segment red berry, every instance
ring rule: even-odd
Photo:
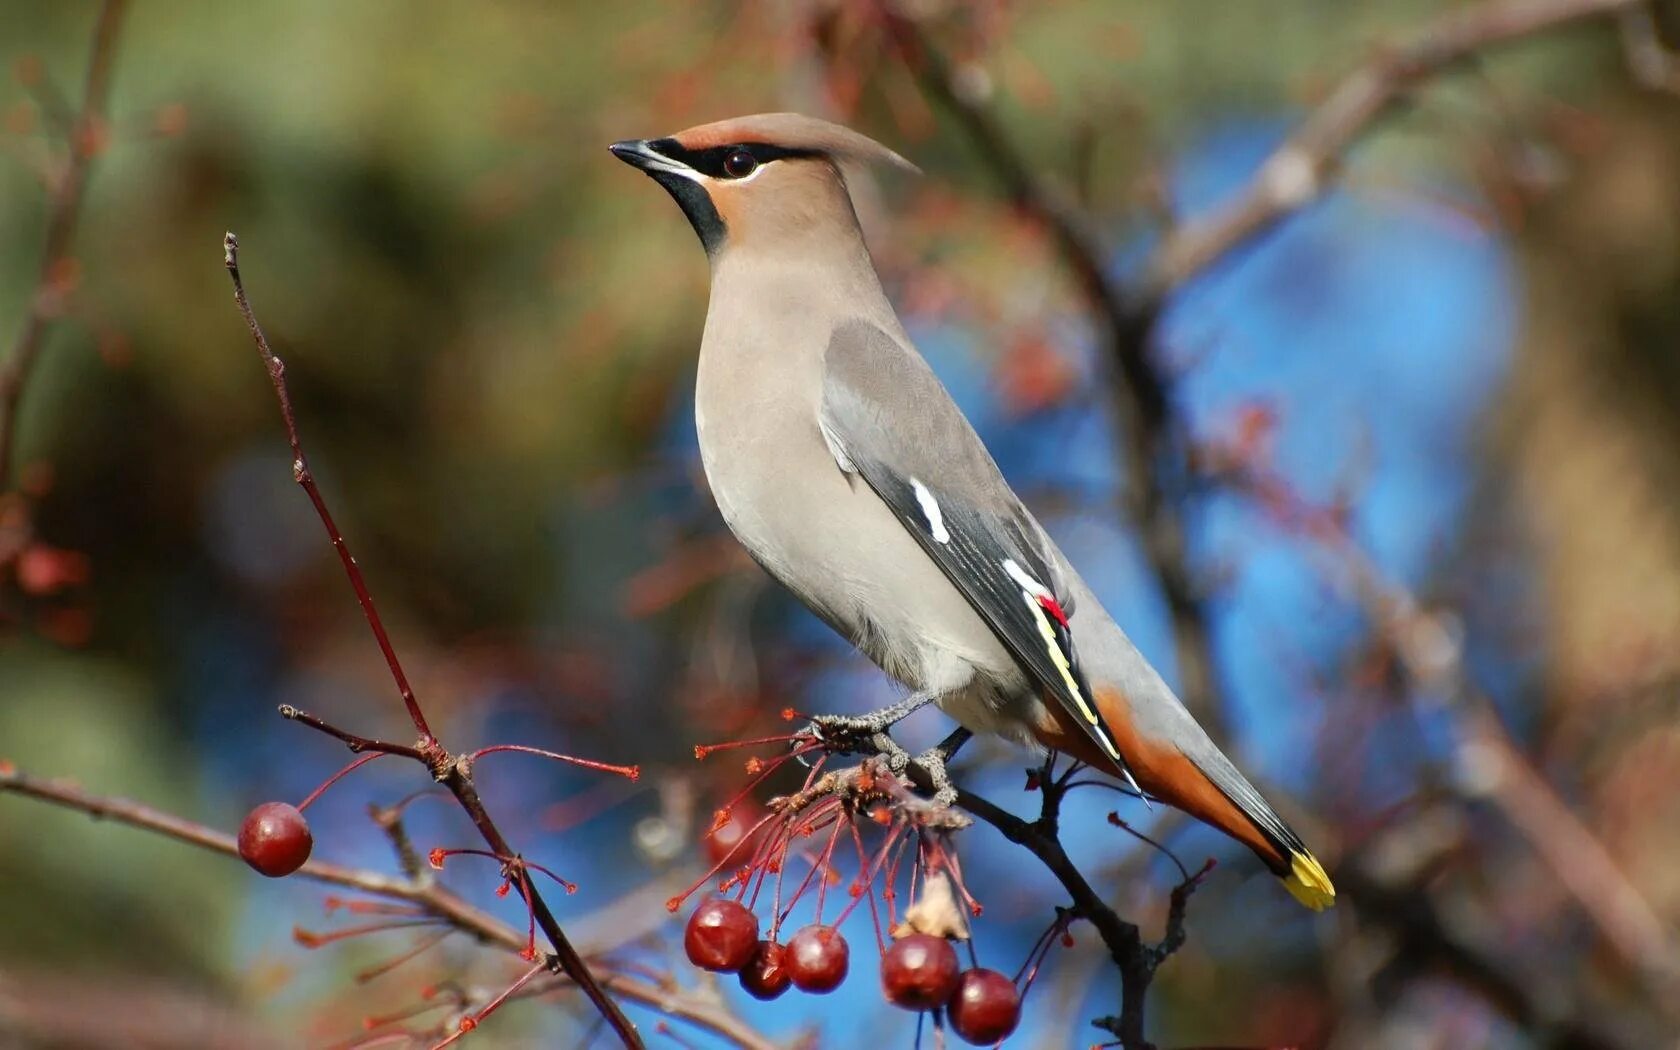
[[[762,1001],[774,1000],[787,991],[791,981],[785,962],[786,949],[775,941],[760,940],[752,957],[739,973],[740,986],[751,995]]]
[[[751,960],[758,944],[758,919],[750,910],[734,900],[713,897],[703,902],[690,918],[685,931],[684,944],[688,958],[695,965],[714,972],[737,972]]]
[[[958,979],[956,990],[949,1000],[947,1008],[951,1025],[956,1034],[972,1045],[987,1046],[994,1044],[1012,1034],[1020,1021],[1021,997],[1013,982],[1001,973],[990,969],[974,968],[963,972]]]
[[[257,806],[245,818],[238,835],[238,849],[241,857],[255,870],[268,877],[280,877],[291,874],[303,865],[310,856],[313,840],[307,822],[298,809],[286,803],[268,802]]]
[[[843,982],[849,970],[849,948],[843,936],[833,927],[814,924],[801,928],[787,941],[784,963],[792,983],[802,991],[819,994],[831,992]]]
[[[960,965],[955,951],[946,939],[928,934],[914,933],[895,941],[883,955],[880,971],[883,991],[888,1001],[905,1009],[920,1011],[933,1009],[945,1004],[957,989]]]

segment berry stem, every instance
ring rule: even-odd
[[[374,760],[385,756],[389,752],[375,751],[355,760],[332,775],[295,807],[302,812],[315,801],[329,788],[341,779],[358,768]]]
[[[528,746],[507,744],[490,746],[472,752],[463,757],[472,762],[485,755],[508,752],[533,755],[567,763],[599,771],[612,773],[626,777],[632,781],[638,780],[640,775],[639,766],[624,766],[571,756],[548,750]]]

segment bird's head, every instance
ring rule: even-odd
[[[612,153],[660,183],[681,206],[709,255],[717,255],[728,247],[748,243],[796,242],[821,232],[829,223],[856,223],[839,165],[846,162],[883,163],[913,172],[918,170],[892,150],[850,129],[822,120],[792,113],[773,113],[736,118],[693,127],[664,138],[620,141],[609,147]]]

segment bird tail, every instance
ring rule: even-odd
[[[1176,739],[1140,733],[1133,722],[1131,706],[1121,691],[1100,686],[1094,690],[1098,707],[1135,779],[1149,795],[1183,810],[1249,847],[1284,883],[1293,898],[1316,912],[1332,905],[1335,899],[1335,888],[1323,865],[1253,786],[1185,712]],[[1048,745],[1116,775],[1123,775],[1117,764],[1090,744],[1088,737],[1058,725],[1040,735]],[[1172,708],[1182,712],[1174,700]]]
[[[1335,904],[1335,888],[1326,870],[1291,827],[1285,822],[1248,781],[1210,742],[1207,746],[1207,753],[1192,759],[1199,770],[1243,815],[1275,855],[1268,858],[1265,851],[1257,849],[1272,871],[1283,879],[1286,888],[1297,901],[1316,912]]]
[[[1315,911],[1320,911],[1333,905],[1335,900],[1335,889],[1328,875],[1318,860],[1307,850],[1291,853],[1291,871],[1285,878],[1286,889],[1303,905]]]

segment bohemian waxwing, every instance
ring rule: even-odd
[[[1303,904],[1318,910],[1334,902],[1334,889],[1323,867],[1294,832],[1216,746],[1114,621],[1006,482],[978,436],[911,342],[883,290],[862,236],[839,162],[876,162],[916,171],[896,153],[849,129],[797,114],[763,114],[698,126],[665,138],[615,143],[611,152],[659,182],[683,208],[711,262],[711,295],[699,357],[695,413],[703,466],[723,518],[754,559],[913,694],[875,717],[819,719],[823,733],[855,732],[888,749],[887,726],[924,703],[935,702],[964,727],[1071,754],[1210,824],[1251,848]],[[962,730],[922,759],[949,797],[942,761],[969,735]]]

